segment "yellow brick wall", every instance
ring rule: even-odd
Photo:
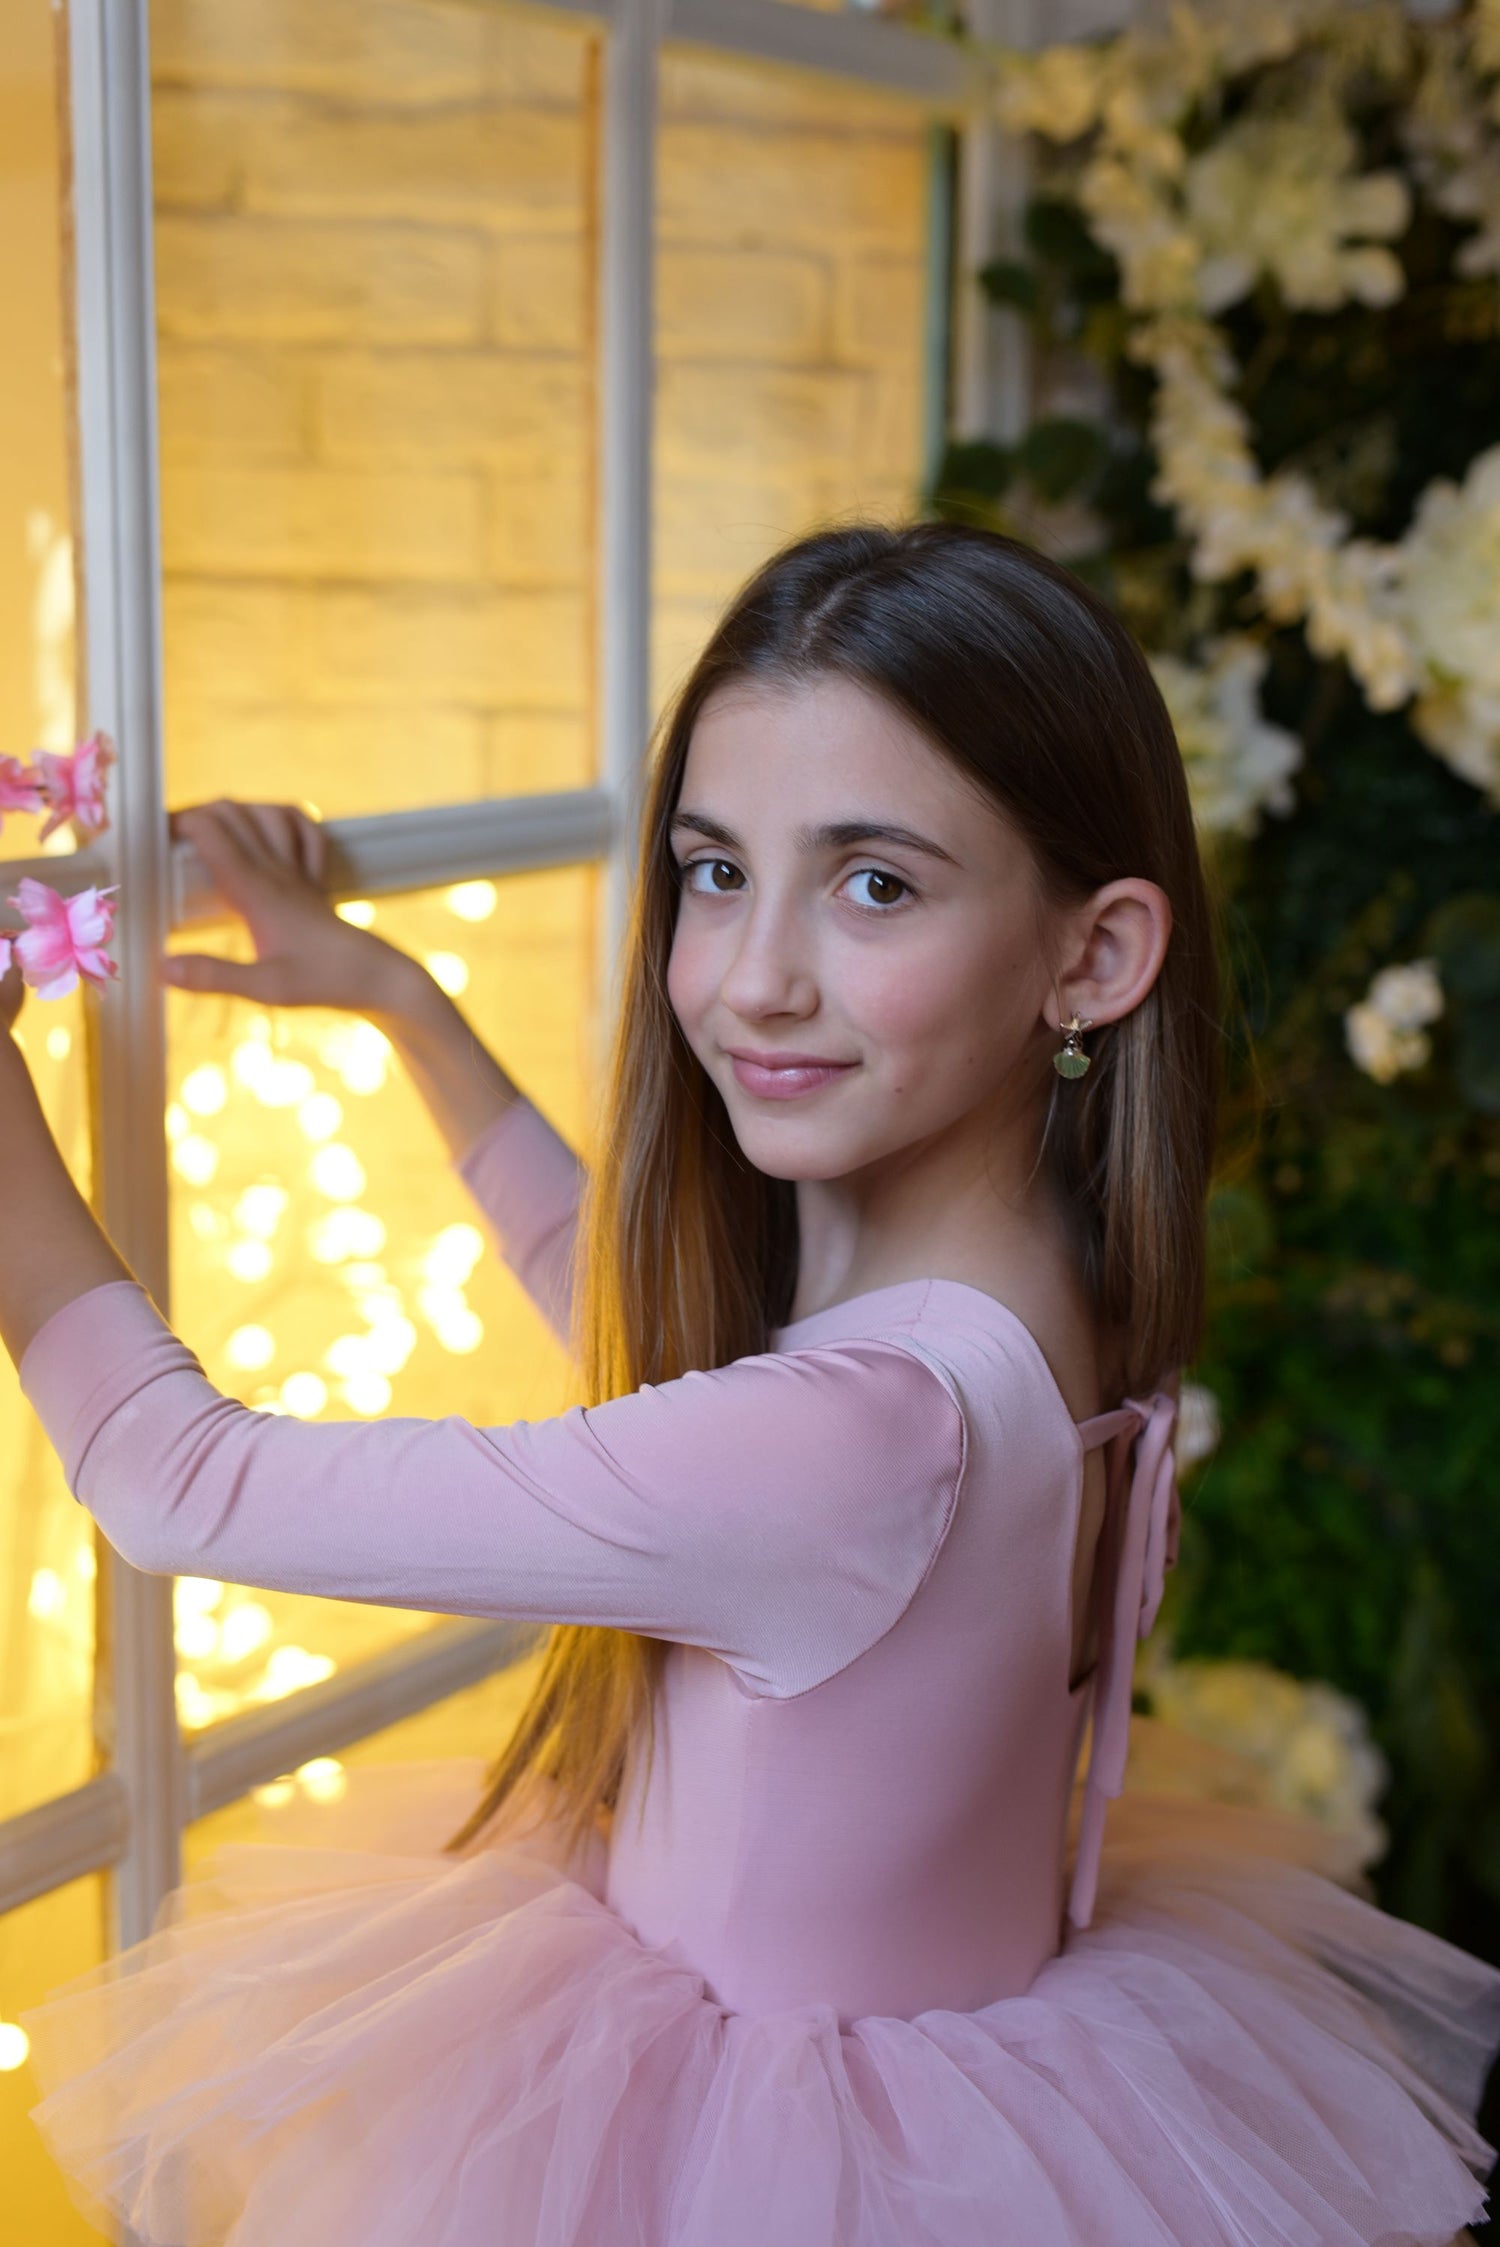
[[[438,0],[155,0],[152,9],[169,781],[173,801],[226,791],[312,796],[326,813],[381,810],[490,792],[582,785],[592,778],[593,285],[598,52],[574,27]],[[908,509],[918,476],[924,127],[904,105],[791,73],[673,54],[663,68],[659,187],[655,692],[670,689],[732,587],[779,539],[833,513]]]

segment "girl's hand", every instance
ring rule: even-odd
[[[391,1007],[417,964],[383,939],[341,920],[320,885],[326,854],[323,828],[299,807],[221,800],[172,813],[169,832],[190,842],[201,857],[223,901],[244,918],[258,955],[252,964],[195,952],[164,956],[161,970],[164,981],[188,990],[231,993],[274,1006],[322,1006],[370,1014]]]

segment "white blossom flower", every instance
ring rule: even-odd
[[[995,105],[997,119],[1014,131],[1035,131],[1061,143],[1073,140],[1091,128],[1097,117],[1102,75],[1100,58],[1083,46],[1063,43],[1026,56],[1010,54],[997,82]]]
[[[1143,1675],[1156,1717],[1190,1736],[1245,1759],[1261,1773],[1262,1798],[1271,1806],[1307,1815],[1349,1840],[1361,1866],[1378,1859],[1388,1836],[1373,1811],[1390,1776],[1386,1762],[1373,1740],[1365,1713],[1356,1701],[1323,1682],[1302,1682],[1265,1664],[1251,1661],[1160,1660]]]
[[[1158,376],[1151,431],[1158,462],[1151,495],[1177,513],[1195,577],[1212,584],[1249,572],[1272,621],[1303,624],[1314,655],[1345,660],[1373,710],[1393,710],[1415,696],[1411,720],[1422,739],[1462,777],[1500,798],[1500,446],[1475,461],[1461,490],[1444,481],[1429,487],[1408,536],[1397,546],[1351,536],[1351,523],[1295,471],[1261,476],[1246,413],[1230,393],[1237,369],[1225,338],[1209,317],[1269,273],[1294,307],[1390,303],[1403,286],[1400,264],[1386,246],[1408,224],[1410,195],[1399,173],[1354,174],[1359,145],[1336,106],[1351,70],[1394,70],[1405,29],[1384,19],[1353,23],[1335,0],[1269,0],[1255,11],[1171,9],[1163,27],[1130,31],[1102,46],[1063,45],[1029,57],[997,49],[999,109],[1011,124],[1065,139],[1097,134],[1076,191],[1096,237],[1119,261],[1123,302],[1138,315],[1125,350]],[[1480,0],[1472,21],[1424,28],[1426,63],[1402,125],[1407,158],[1440,208],[1478,224],[1456,261],[1464,273],[1500,272],[1500,86],[1478,90],[1481,74],[1500,69],[1500,0]],[[1185,735],[1204,744],[1196,773],[1206,823],[1238,824],[1277,802],[1289,766],[1284,745],[1239,715],[1240,764],[1224,759],[1226,714],[1168,671],[1186,706]],[[1191,104],[1230,75],[1291,54],[1312,39],[1323,42],[1312,104],[1299,115],[1250,115],[1188,162],[1180,128]],[[1358,1031],[1382,1067],[1410,1066],[1390,1029]]]
[[[1151,666],[1168,708],[1184,760],[1196,822],[1204,830],[1255,834],[1263,811],[1290,812],[1296,805],[1288,778],[1302,763],[1303,751],[1296,735],[1263,719],[1257,693],[1269,657],[1257,641],[1230,635],[1209,645],[1205,667],[1163,653],[1151,657]]]
[[[1217,1396],[1207,1386],[1184,1378],[1181,1384],[1174,1442],[1174,1462],[1179,1475],[1200,1459],[1211,1454],[1220,1440],[1221,1426]]]
[[[1410,216],[1409,192],[1395,171],[1351,176],[1358,144],[1342,120],[1326,109],[1309,117],[1252,116],[1233,126],[1187,166],[1185,203],[1204,256],[1198,272],[1199,299],[1208,311],[1220,310],[1246,294],[1262,271],[1273,276],[1288,304],[1301,309],[1332,310],[1352,296],[1375,306],[1393,302],[1404,286],[1400,262],[1378,244],[1403,233]]]
[[[1418,1068],[1429,1058],[1431,1047],[1423,1026],[1443,1013],[1444,1001],[1435,958],[1428,958],[1384,968],[1375,976],[1364,999],[1348,1010],[1344,1018],[1347,1049],[1358,1066],[1380,1083],[1390,1082],[1400,1073]]]
[[[1490,62],[1483,61],[1487,38],[1482,13],[1476,17],[1472,65],[1465,69],[1459,27],[1450,24],[1432,35],[1425,66],[1399,128],[1412,167],[1436,206],[1451,217],[1477,221],[1477,231],[1456,251],[1455,266],[1467,278],[1500,271],[1500,153],[1472,80],[1472,72],[1500,68],[1500,50]],[[1500,103],[1492,94],[1492,116],[1500,122]]]
[[[1404,621],[1419,666],[1420,686],[1412,719],[1420,735],[1462,775],[1500,799],[1500,445],[1476,456],[1460,488],[1447,479],[1436,479],[1424,492],[1413,524],[1402,544]]]

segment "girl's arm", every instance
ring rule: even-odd
[[[92,1288],[134,1278],[75,1186],[48,1127],[23,1056],[9,1032],[22,995],[20,970],[13,967],[0,984],[0,1339],[17,1363],[40,1328],[59,1310]]]
[[[172,831],[194,843],[226,904],[243,917],[257,951],[255,962],[238,962],[207,954],[179,954],[162,963],[165,979],[189,990],[235,993],[271,1006],[328,1005],[363,1014],[390,1038],[508,1262],[565,1345],[569,1338],[572,1248],[583,1179],[578,1159],[520,1091],[454,1003],[419,963],[372,932],[344,923],[321,888],[327,846],[324,830],[299,807],[222,800],[173,813]]]
[[[219,1393],[137,1284],[126,1278],[73,1297],[34,1333],[20,1363],[21,1383],[62,1460],[69,1486],[136,1568],[464,1615],[615,1626],[705,1648],[732,1664],[753,1691],[781,1697],[835,1675],[896,1621],[926,1574],[955,1509],[965,1447],[963,1416],[945,1374],[897,1339],[854,1340],[750,1357],[540,1421],[481,1428],[457,1417],[316,1423],[254,1411]]]
[[[579,1157],[530,1100],[509,1079],[452,1001],[416,961],[395,953],[380,1004],[370,1009],[370,1017],[391,1041],[448,1143],[456,1172],[473,1197],[505,1261],[565,1346],[569,1343],[573,1287],[572,1261],[585,1173]]]

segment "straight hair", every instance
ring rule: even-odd
[[[1087,1076],[1050,1086],[1038,1154],[1073,1217],[1079,1272],[1100,1326],[1117,1338],[1124,1394],[1144,1394],[1197,1357],[1206,1288],[1206,1206],[1217,1130],[1221,1056],[1221,910],[1204,874],[1180,749],[1150,667],[1119,617],[1069,571],[1023,543],[974,526],[922,521],[824,528],[777,551],[735,595],[660,725],[650,761],[616,1023],[597,1138],[575,1232],[571,1348],[589,1404],[765,1351],[791,1313],[800,1256],[795,1184],[762,1174],[740,1152],[725,1103],[675,1021],[666,984],[680,889],[669,833],[695,725],[713,693],[747,681],[785,689],[840,677],[882,697],[990,799],[1030,848],[1040,900],[1066,911],[1115,878],[1146,877],[1166,892],[1174,919],[1161,971],[1141,1004],[1094,1034]],[[653,1701],[668,1641],[602,1626],[555,1625],[546,1638],[538,1681],[469,1818],[444,1847],[459,1851],[511,1803],[512,1813],[540,1794],[567,1853],[608,1828],[633,1742],[643,1733],[650,1770]]]

